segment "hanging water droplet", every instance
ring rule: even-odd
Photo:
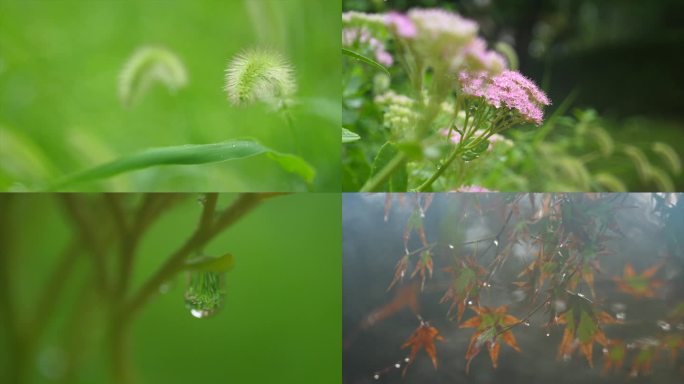
[[[380,374],[376,373],[373,375],[373,379],[375,380],[379,380],[380,378]]]
[[[186,307],[190,310],[191,315],[196,318],[205,318],[214,315],[222,306],[225,296],[225,273],[207,272],[203,272],[194,271],[188,273],[188,286],[184,295]]]
[[[405,357],[407,358],[404,358],[404,360],[406,363],[410,362],[410,358],[409,357]]]
[[[472,300],[468,300],[467,304],[469,305],[473,305],[473,301]]]
[[[454,245],[450,244],[447,246],[451,249],[454,249]]]
[[[399,363],[395,363],[395,368],[399,369],[401,366],[401,364]]]
[[[619,312],[617,313],[616,314],[616,319],[622,321],[626,319],[626,313],[624,312]]]
[[[526,320],[522,322],[523,325],[527,327],[531,326],[530,325],[530,322]]]
[[[548,337],[550,337],[551,333],[550,332],[546,332],[545,336]]]
[[[662,320],[658,320],[657,323],[657,324],[663,331],[667,331],[666,332],[671,330],[671,325],[668,323]]]
[[[499,243],[498,240],[494,239],[496,240],[493,241],[494,245],[498,247]]]

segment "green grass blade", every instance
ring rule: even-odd
[[[357,60],[361,61],[377,69],[382,71],[388,75],[390,75],[388,69],[374,60],[367,57],[356,52],[343,48],[342,49],[342,53]]]
[[[297,174],[309,183],[313,180],[315,173],[314,169],[304,160],[297,156],[279,153],[251,140],[234,140],[219,143],[152,148],[130,155],[125,156],[107,163],[95,167],[66,177],[54,185],[50,190],[60,190],[81,183],[110,177],[120,174],[146,168],[164,165],[193,165],[220,162],[246,158],[265,153],[279,164],[284,170]]]

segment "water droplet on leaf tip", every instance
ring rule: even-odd
[[[401,364],[399,363],[395,363],[395,368],[397,368],[397,369],[401,367]]]

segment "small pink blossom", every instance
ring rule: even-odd
[[[484,187],[476,185],[471,185],[467,186],[462,186],[458,188],[455,192],[468,193],[477,193],[490,192],[494,192]]]
[[[406,16],[400,13],[392,11],[386,14],[385,21],[386,25],[392,27],[396,32],[398,36],[405,38],[412,38],[416,36],[417,32],[416,27],[410,19]]]
[[[393,63],[393,58],[390,53],[386,51],[382,48],[377,48],[375,51],[375,56],[377,61],[381,64],[388,67],[392,65]]]
[[[386,66],[391,66],[393,63],[393,58],[389,52],[387,51],[383,42],[373,37],[367,28],[363,27],[359,28],[354,27],[352,28],[344,28],[342,31],[342,46],[352,46],[357,43],[365,46],[373,50],[376,60],[380,63]]]
[[[464,94],[485,99],[487,103],[497,108],[504,107],[515,110],[526,120],[540,125],[543,119],[542,107],[551,103],[548,97],[531,81],[516,71],[506,70],[499,74],[492,76],[483,71],[474,73],[462,72],[458,75]]]

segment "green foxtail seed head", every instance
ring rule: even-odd
[[[228,95],[228,99],[234,106],[245,106],[260,102],[279,105],[296,91],[296,85],[293,68],[283,56],[276,52],[263,49],[252,49],[236,55],[229,63],[226,69],[226,82],[225,89]]]
[[[187,72],[179,57],[169,50],[161,47],[143,47],[136,50],[126,63],[123,68],[119,77],[118,92],[122,103],[128,107],[140,99],[153,83],[158,82],[164,85],[173,93],[187,84],[188,80]]]

